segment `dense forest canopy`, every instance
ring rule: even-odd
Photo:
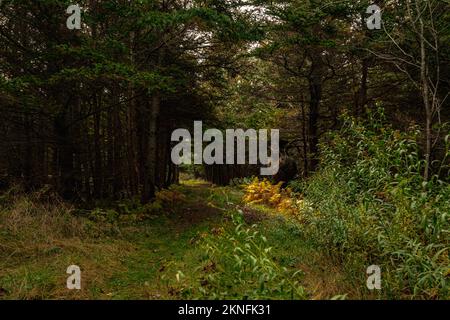
[[[1,1],[1,41],[1,156],[2,184],[20,181],[32,189],[51,184],[67,199],[85,199],[139,194],[147,202],[157,189],[177,181],[177,169],[170,161],[170,134],[175,128],[192,127],[193,120],[205,120],[209,125],[221,128],[241,126],[246,128],[274,126],[281,128],[284,151],[297,159],[300,175],[307,176],[317,168],[319,140],[325,132],[339,128],[339,115],[345,110],[357,117],[364,117],[366,111],[383,107],[390,121],[398,128],[419,125],[423,132],[423,156],[427,161],[426,178],[433,172],[433,164],[443,153],[444,122],[448,119],[450,15],[446,1],[381,1],[383,30],[370,30],[366,25],[368,1],[80,1],[82,16],[81,29],[69,30],[66,25],[68,1],[45,0],[41,1]]]
[[[0,0],[0,298],[202,298],[221,299],[394,298],[448,299],[450,295],[450,2],[446,0]],[[211,131],[234,143],[236,137],[224,135],[232,129],[244,135],[236,138],[238,147],[225,155],[229,161],[203,161],[199,151],[213,140]],[[61,289],[61,279],[70,261],[74,270],[82,270],[86,288],[77,293]],[[195,164],[174,160],[172,152],[181,142],[195,150],[186,154]],[[259,159],[265,163],[257,163],[255,134],[270,131],[270,144],[259,144]],[[383,281],[366,282],[366,272],[382,272]],[[273,165],[279,170],[262,177],[262,167]],[[182,140],[172,139],[177,131]],[[220,159],[216,148],[213,159]]]

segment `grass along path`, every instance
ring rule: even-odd
[[[200,181],[186,181],[175,190],[183,196],[179,199],[165,203],[164,213],[148,217],[142,221],[134,220],[122,222],[93,222],[84,218],[73,218],[64,207],[59,209],[50,208],[43,212],[44,208],[25,198],[16,200],[15,205],[0,210],[0,299],[111,299],[246,298],[277,298],[281,299],[300,298],[327,299],[344,293],[350,298],[365,298],[368,293],[360,289],[365,285],[345,278],[345,273],[314,250],[311,244],[300,240],[301,226],[275,214],[270,209],[245,207],[241,202],[242,194],[239,189],[228,187],[215,187]],[[67,267],[73,264],[80,266],[82,273],[82,290],[70,290],[66,289]],[[233,221],[233,213],[240,211],[245,227],[238,229]]]

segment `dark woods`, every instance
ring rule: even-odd
[[[366,117],[368,112],[384,107],[388,121],[398,129],[418,125],[423,133],[422,155],[430,165],[423,174],[427,177],[433,172],[432,162],[441,156],[446,128],[442,125],[448,117],[450,65],[449,30],[450,14],[447,3],[438,1],[417,19],[409,20],[408,15],[418,18],[415,9],[407,3],[384,1],[383,23],[389,34],[381,30],[366,30],[364,20],[367,1],[248,1],[194,0],[128,1],[124,0],[80,1],[83,12],[81,30],[67,30],[65,9],[73,2],[58,0],[28,1],[5,0],[0,3],[0,183],[3,188],[19,182],[29,190],[50,186],[66,199],[77,200],[139,196],[143,202],[149,201],[157,190],[178,181],[179,169],[171,163],[171,132],[177,128],[191,128],[194,120],[203,120],[215,127],[281,128],[284,158],[279,179],[286,180],[298,175],[306,177],[318,168],[319,140],[326,132],[340,127],[339,116],[344,110],[357,117]],[[244,168],[208,167],[205,176],[215,183],[226,184],[231,177],[250,175],[252,171]]]
[[[81,31],[66,29],[66,11],[69,1],[7,1],[2,3],[1,12],[1,119],[0,166],[2,183],[22,182],[28,190],[48,185],[54,187],[65,199],[96,198],[141,195],[143,202],[150,200],[156,190],[178,181],[178,171],[170,160],[170,134],[175,128],[189,126],[194,119],[207,117],[210,102],[201,86],[214,81],[215,69],[227,63],[227,57],[215,56],[222,43],[214,44],[216,34],[210,37],[202,32],[210,29],[202,17],[207,12],[189,10],[186,5],[177,1],[142,2],[132,1],[84,1],[83,27]],[[210,42],[209,48],[204,46],[208,38]],[[211,10],[218,18],[221,14]]]

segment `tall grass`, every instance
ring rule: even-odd
[[[424,163],[421,159],[418,146],[419,130],[414,128],[407,132],[399,132],[384,124],[380,115],[363,123],[347,117],[344,126],[339,132],[330,134],[321,145],[321,169],[307,181],[293,183],[292,187],[302,192],[306,200],[313,204],[314,210],[302,212],[302,219],[305,223],[305,233],[324,251],[328,252],[331,258],[341,261],[358,278],[364,279],[366,267],[373,264],[381,265],[383,286],[381,295],[386,298],[449,299],[450,247],[450,185],[448,179],[448,167],[445,162],[449,155],[449,141],[446,137],[446,152],[443,162],[438,165],[441,178],[436,175],[426,182],[422,177]]]
[[[43,199],[43,192],[37,192],[26,195],[16,188],[13,188],[0,196],[0,239],[4,238],[3,244],[14,244],[33,247],[39,243],[50,243],[55,240],[79,237],[83,237],[86,233],[86,225],[83,221],[72,214],[74,208],[53,195],[51,199]],[[1,251],[4,255],[7,251],[6,247]]]

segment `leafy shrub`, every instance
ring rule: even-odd
[[[312,206],[307,200],[299,198],[300,194],[294,194],[291,188],[281,189],[282,183],[272,184],[268,179],[261,180],[254,178],[250,183],[244,186],[245,194],[243,198],[244,203],[251,204],[264,204],[276,209],[277,212],[283,214],[296,217],[297,218],[301,218],[301,213],[308,211],[308,212],[312,211]]]
[[[258,178],[254,178],[253,181],[244,188],[246,193],[243,199],[244,202],[250,204],[265,204],[275,208],[280,212],[289,213],[293,213],[294,207],[290,189],[283,190],[281,187],[283,182],[277,184],[273,184],[266,179],[260,181]]]
[[[314,207],[313,212],[305,212],[302,217],[307,224],[305,231],[318,245],[332,256],[347,263],[360,263],[362,269],[372,264],[381,265],[383,272],[384,293],[392,297],[429,298],[449,298],[450,242],[450,184],[434,176],[427,182],[422,177],[424,164],[419,155],[418,139],[420,131],[416,128],[404,133],[392,129],[384,124],[381,117],[372,117],[366,124],[347,117],[344,125],[340,132],[330,134],[321,147],[321,170],[304,183],[298,183],[306,198]],[[442,162],[441,169],[446,165]]]
[[[271,247],[267,244],[267,239],[255,230],[255,226],[245,228],[242,215],[236,213],[233,217],[235,227],[228,230],[220,230],[211,235],[203,235],[202,246],[205,252],[201,269],[204,275],[200,280],[199,298],[218,299],[305,299],[306,295],[303,287],[298,284],[299,272],[293,273],[279,266],[271,257]]]

